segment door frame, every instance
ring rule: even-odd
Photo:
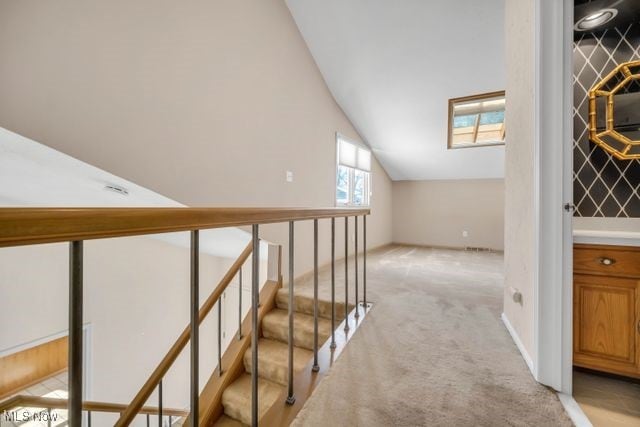
[[[535,137],[534,168],[535,178],[536,252],[537,264],[534,270],[534,345],[536,353],[534,374],[539,382],[568,395],[572,392],[572,330],[573,318],[572,249],[573,245],[572,226],[573,212],[564,210],[565,203],[572,203],[573,146],[572,133],[573,128],[572,113],[573,109],[572,92],[573,0],[535,0],[535,96]]]

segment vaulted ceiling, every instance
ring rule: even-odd
[[[505,89],[504,30],[504,0],[288,0],[288,6],[333,96],[369,145],[392,179],[399,180],[495,178],[504,176],[504,147],[481,147],[465,149],[447,150],[447,100],[451,98]]]

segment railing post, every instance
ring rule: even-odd
[[[288,390],[286,403],[292,406],[295,402],[293,383],[293,355],[294,333],[294,317],[293,313],[294,299],[294,222],[290,220],[289,225],[289,283],[288,306]]]
[[[359,287],[358,280],[358,273],[359,275],[358,268],[358,218],[357,214],[354,218],[355,224],[355,265],[354,263],[355,271],[355,313],[354,317],[359,319],[358,296]]]
[[[162,380],[160,380],[158,384],[158,426],[161,427],[163,426],[163,389]]]
[[[259,337],[258,330],[258,316],[259,294],[259,269],[260,247],[259,233],[258,224],[252,225],[252,241],[253,245],[252,254],[252,327],[251,335],[252,361],[252,374],[251,378],[252,394],[251,406],[252,414],[252,426],[257,427],[259,421],[258,388],[258,341]]]
[[[345,314],[345,331],[349,331],[348,312],[349,314],[348,299],[348,218],[346,215],[345,220],[345,252],[344,256],[345,262]]]
[[[242,266],[240,266],[240,268],[238,272],[239,278],[239,297],[238,318],[238,340],[242,340],[242,295],[243,291],[242,278]]]
[[[367,308],[367,296],[366,292],[367,288],[366,284],[367,272],[367,268],[366,264],[367,256],[367,216],[363,214],[363,308],[366,312]]]
[[[69,388],[68,411],[68,417],[70,425],[75,426],[80,426],[82,422],[83,370],[83,248],[83,241],[72,241],[69,248],[69,329],[68,372]]]
[[[218,335],[217,339],[218,349],[218,366],[219,376],[222,376],[223,371],[222,368],[222,353],[221,355],[222,347],[222,333],[221,329],[222,311],[222,296],[218,300]]]
[[[199,231],[194,229],[191,233],[191,291],[190,318],[191,322],[190,335],[191,348],[190,361],[191,365],[190,374],[190,387],[191,427],[197,427],[199,418],[199,316]]]
[[[318,219],[314,219],[314,310],[313,308],[314,316],[314,341],[313,339],[314,362],[312,368],[312,372],[318,372],[320,368],[318,362],[318,316],[319,312],[318,301]]]
[[[333,216],[331,219],[331,340],[330,349],[336,349],[335,332],[335,267],[335,219]]]

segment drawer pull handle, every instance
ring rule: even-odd
[[[609,266],[615,264],[616,261],[615,260],[610,258],[603,257],[599,259],[600,264],[607,266]]]

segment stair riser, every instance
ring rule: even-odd
[[[309,350],[313,350],[314,339],[313,338],[313,332],[296,329],[294,324],[294,346]],[[263,327],[263,337],[280,341],[284,343],[288,343],[288,328],[273,328]],[[330,334],[323,334],[319,333],[318,337],[319,347],[329,338]]]
[[[313,315],[314,311],[314,306],[313,299],[305,296],[294,295],[294,306],[296,312]],[[330,301],[318,300],[318,316],[327,319],[331,319],[331,314],[332,306]],[[279,291],[276,297],[276,304],[278,308],[288,310],[288,296],[286,288],[283,288],[283,290]],[[344,318],[345,305],[344,302],[335,301],[336,321],[337,323],[341,322]],[[353,308],[351,303],[349,306],[349,311]]]

